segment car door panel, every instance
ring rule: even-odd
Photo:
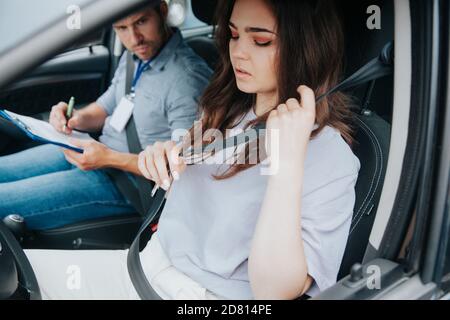
[[[109,71],[110,59],[109,50],[103,46],[93,46],[95,47],[77,49],[60,55],[46,62],[31,73],[25,78],[17,82],[0,93],[0,107],[22,114],[34,116],[44,112],[48,112],[52,106],[60,101],[67,101],[72,96],[76,97],[77,104],[85,104],[96,100],[100,94],[104,91],[106,82],[106,77]]]

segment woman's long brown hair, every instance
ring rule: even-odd
[[[340,77],[344,52],[344,40],[342,26],[333,0],[264,0],[272,8],[277,24],[277,29],[279,48],[277,61],[279,98],[276,107],[290,98],[299,98],[297,91],[298,85],[306,85],[314,90],[316,97],[325,93],[338,83]],[[249,94],[242,92],[238,89],[229,53],[229,46],[231,35],[228,25],[236,0],[220,0],[216,12],[216,23],[215,38],[220,57],[219,62],[211,82],[200,100],[200,105],[203,115],[201,123],[203,132],[209,129],[217,129],[225,134],[225,130],[234,127],[237,121],[250,111],[256,101],[256,94]],[[322,100],[316,107],[316,122],[318,126],[312,133],[312,137],[316,136],[324,127],[328,125],[337,129],[348,144],[352,145],[352,130],[351,126],[352,112],[350,108],[351,99],[339,91]],[[253,166],[249,164],[234,164],[223,174],[214,178],[219,179],[224,179],[232,177],[241,171]],[[267,119],[269,112],[252,121],[249,125],[254,125]]]

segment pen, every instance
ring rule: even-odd
[[[72,117],[74,105],[75,103],[75,98],[73,97],[71,97],[69,102],[67,111],[66,113],[66,117],[68,121],[71,117]]]
[[[75,102],[75,98],[73,97],[71,97],[69,101],[68,106],[66,113],[66,117],[67,121],[69,121],[73,114],[73,110]],[[66,131],[67,125],[66,123],[63,128],[64,132]]]

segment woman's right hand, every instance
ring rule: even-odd
[[[179,155],[181,151],[181,146],[177,146],[176,142],[170,141],[165,142],[158,142],[148,147],[139,154],[138,165],[140,171],[144,177],[155,182],[160,187],[167,191],[170,187],[172,179],[176,181],[180,178],[180,174],[186,169],[186,165],[183,160]]]

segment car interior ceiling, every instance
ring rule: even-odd
[[[358,107],[371,110],[371,112],[356,111],[362,118],[363,126],[369,130],[359,130],[356,136],[357,143],[354,151],[360,160],[362,165],[356,189],[357,199],[355,210],[365,216],[361,223],[352,225],[356,230],[349,239],[339,277],[346,275],[353,263],[362,260],[375,214],[384,176],[384,170],[380,166],[385,169],[390,136],[389,125],[391,119],[393,98],[393,84],[392,75],[384,78],[377,80],[371,96],[370,103],[362,106],[368,86],[363,86],[351,93]],[[344,76],[348,76],[373,58],[378,56],[384,45],[393,39],[394,29],[394,15],[393,0],[382,0],[372,1],[365,0],[356,2],[338,1],[343,18],[346,41],[345,71]],[[87,246],[79,245],[80,248],[122,248],[131,242],[141,220],[139,216],[111,218],[85,222],[55,230],[51,230],[32,235],[34,242],[28,246],[40,248],[76,248],[73,242],[82,241]],[[205,35],[186,39],[187,43],[214,69],[218,56],[213,39]],[[202,21],[211,24],[214,7],[214,1],[206,0],[192,0],[192,7],[195,15]],[[379,5],[382,13],[382,30],[369,30],[366,26],[367,15],[366,10],[368,6],[374,4]],[[374,139],[379,147],[374,149]],[[376,179],[377,187],[372,185]],[[370,118],[364,119],[365,115]]]

